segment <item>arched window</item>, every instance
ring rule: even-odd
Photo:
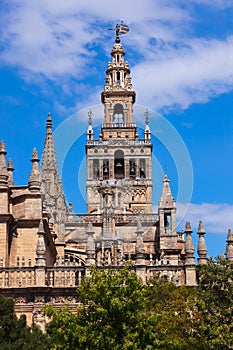
[[[122,123],[124,120],[124,112],[123,105],[119,103],[118,103],[114,105],[113,118],[114,122],[118,123]]]
[[[104,159],[103,164],[103,178],[104,180],[108,180],[109,178],[109,161],[106,159]]]
[[[120,150],[116,150],[114,154],[114,175],[115,179],[123,179],[124,177],[125,172],[124,169],[124,152]]]
[[[136,177],[136,166],[135,161],[134,159],[130,159],[130,178],[133,179]]]
[[[145,178],[146,176],[145,164],[145,160],[143,159],[141,159],[140,162],[140,178]]]
[[[117,72],[117,84],[120,84],[120,72]]]
[[[99,161],[98,159],[94,159],[93,162],[93,175],[94,179],[98,179],[99,177]]]

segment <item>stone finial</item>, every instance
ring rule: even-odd
[[[46,251],[45,242],[44,238],[45,234],[44,229],[43,220],[40,220],[38,232],[38,237],[36,249],[36,265],[39,266],[46,266],[46,259],[45,255]]]
[[[41,184],[40,179],[40,175],[38,167],[39,160],[38,155],[36,148],[34,148],[32,154],[31,163],[32,161],[32,167],[31,174],[30,174],[28,182],[29,190],[33,192],[38,191],[40,190]]]
[[[69,202],[69,214],[72,214],[73,212],[73,206],[72,202]]]
[[[193,232],[191,226],[190,222],[188,221],[187,220],[185,227],[185,233],[189,232],[192,233]]]
[[[92,126],[92,119],[93,113],[91,109],[88,112],[88,127],[86,135],[87,135],[87,142],[89,142],[93,141],[94,135],[93,129]]]
[[[146,109],[144,114],[145,116],[145,121],[146,125],[149,125],[149,117],[150,113],[148,109]]]
[[[204,229],[204,226],[201,219],[199,222],[198,230],[198,234],[205,234],[206,233]]]
[[[91,126],[92,124],[92,117],[93,113],[91,109],[89,109],[88,114],[88,125]]]
[[[6,161],[5,157],[7,153],[5,148],[5,144],[3,140],[0,143],[0,187],[7,187],[8,179],[8,172],[6,166]]]
[[[185,264],[190,265],[194,265],[195,263],[193,255],[194,253],[194,247],[192,237],[192,232],[193,232],[191,228],[190,222],[186,222],[185,231],[186,235],[185,248]]]
[[[12,159],[9,158],[8,160],[8,164],[7,168],[8,172],[8,185],[10,186],[14,186],[13,173],[13,172],[15,169],[14,170]]]
[[[48,114],[46,127],[47,129],[51,129],[52,131],[52,120],[50,112]]]
[[[144,138],[147,143],[150,143],[151,137],[151,133],[149,125],[149,117],[150,113],[148,109],[146,109],[144,114],[145,116],[145,124],[146,124],[144,132]]]
[[[229,262],[233,262],[233,235],[230,228],[229,230],[228,228],[228,231],[226,243],[226,257]]]
[[[198,260],[199,265],[202,265],[207,263],[207,257],[206,259],[207,251],[206,244],[204,236],[206,233],[204,229],[204,227],[202,222],[200,219],[199,223],[198,230],[197,234],[199,235],[198,244],[197,252],[199,257]]]

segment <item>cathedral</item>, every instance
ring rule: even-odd
[[[145,124],[143,138],[139,138],[137,126],[133,119],[133,108],[136,98],[131,79],[129,66],[125,58],[125,52],[118,35],[111,51],[111,59],[107,67],[104,89],[101,94],[101,100],[104,106],[103,124],[97,139],[94,134],[92,123],[93,114],[90,110],[87,116],[86,149],[87,172],[86,176],[87,214],[73,214],[71,205],[67,205],[57,167],[51,115],[47,116],[46,133],[41,163],[36,149],[32,151],[31,169],[26,186],[15,186],[13,176],[13,164],[11,159],[6,159],[6,148],[3,140],[0,144],[0,293],[7,297],[14,297],[16,314],[26,314],[28,324],[37,323],[43,330],[46,322],[43,312],[44,306],[49,303],[59,308],[66,303],[73,311],[78,303],[76,290],[83,277],[88,274],[92,265],[96,265],[100,269],[120,269],[129,261],[133,263],[136,272],[145,283],[152,277],[158,274],[178,285],[196,286],[196,267],[191,225],[188,221],[182,233],[176,231],[176,204],[171,191],[168,175],[165,172],[157,212],[152,211],[152,146],[148,110],[145,111]],[[199,235],[197,251],[199,264],[204,264],[208,261],[204,226],[200,220],[197,234]],[[233,261],[233,235],[229,229],[225,254],[229,261]]]

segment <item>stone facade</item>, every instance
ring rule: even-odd
[[[58,173],[53,139],[51,114],[48,115],[45,140],[41,166],[39,171],[39,158],[35,148],[32,154],[32,169],[26,186],[15,186],[13,176],[14,167],[10,158],[7,167],[5,145],[3,140],[0,145],[0,292],[4,295],[15,299],[15,307],[17,314],[25,313],[29,324],[35,322],[43,329],[46,321],[42,313],[43,307],[49,302],[59,308],[66,303],[74,310],[77,304],[76,289],[93,264],[100,268],[121,268],[129,259],[134,264],[135,270],[145,283],[157,273],[179,285],[196,285],[194,251],[191,225],[187,223],[184,232],[176,232],[176,204],[171,192],[169,177],[165,174],[157,213],[152,213],[152,153],[151,134],[149,124],[149,113],[145,110],[145,121],[144,138],[139,138],[136,124],[133,120],[133,105],[137,96],[132,85],[128,63],[124,60],[125,52],[119,40],[113,47],[111,53],[112,60],[107,67],[104,90],[100,96],[104,105],[104,120],[99,137],[95,139],[92,124],[92,112],[89,110],[86,149],[87,173],[86,185],[88,206],[88,214],[73,214],[67,206],[61,180]],[[207,251],[204,237],[205,233],[201,220],[199,225],[198,264],[207,263]],[[231,262],[233,258],[233,234],[228,231],[226,255]]]

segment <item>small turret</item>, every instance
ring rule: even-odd
[[[8,177],[8,172],[6,166],[6,162],[5,157],[7,153],[5,149],[5,144],[3,140],[1,143],[0,141],[0,187],[7,187]]]
[[[207,256],[207,251],[205,239],[204,235],[206,234],[202,221],[200,219],[199,223],[198,230],[197,234],[199,235],[198,245],[197,252],[199,257],[198,260],[198,264],[201,265],[205,264],[207,263],[207,259],[206,254]]]
[[[230,228],[229,230],[228,228],[228,233],[226,243],[226,258],[229,262],[233,262],[233,235]]]
[[[165,172],[163,183],[162,195],[161,195],[158,208],[160,224],[160,233],[161,235],[170,234],[176,234],[176,206],[170,187],[170,182],[168,177],[166,173]]]
[[[40,191],[41,186],[39,169],[38,168],[38,164],[40,160],[39,161],[38,154],[36,148],[34,148],[32,153],[32,157],[31,161],[32,163],[32,167],[31,174],[30,174],[28,182],[29,190],[32,192]]]
[[[13,173],[13,171],[16,169],[14,169],[12,160],[9,157],[8,162],[8,168],[7,166],[8,174],[8,185],[10,186],[14,186]]]

